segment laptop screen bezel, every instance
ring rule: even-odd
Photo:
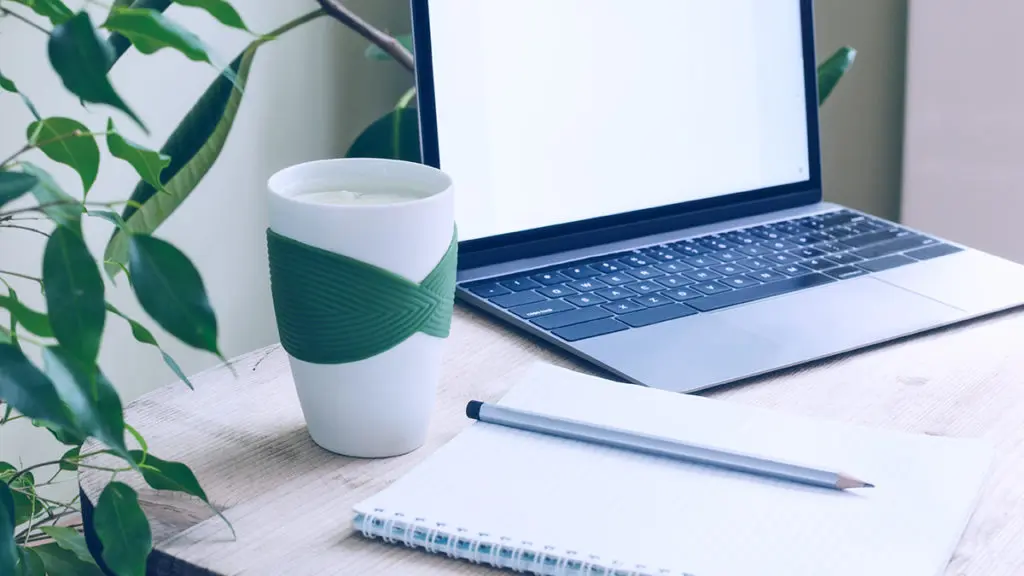
[[[747,191],[513,232],[459,241],[459,270],[544,255],[748,216],[820,202],[822,198],[817,76],[814,41],[812,0],[800,0],[809,167],[809,179],[802,182]],[[416,83],[422,162],[443,170],[439,148],[430,35],[429,0],[411,0]]]

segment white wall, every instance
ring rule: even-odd
[[[1019,23],[1024,20],[1024,3],[1001,0],[974,0],[966,3],[953,0],[916,0],[911,3],[906,154],[903,209],[908,224],[1019,262],[1024,262],[1024,242],[1020,238],[1020,215],[1024,210],[1024,196],[1021,184],[1024,179],[1024,111],[1024,80],[1019,55]]]
[[[392,62],[369,62],[362,57],[367,42],[326,16],[293,32],[259,50],[237,121],[217,164],[187,202],[157,233],[190,255],[202,275],[217,315],[223,352],[230,357],[277,341],[271,306],[265,251],[266,214],[263,196],[268,175],[295,162],[341,155],[357,132],[390,107],[413,79]],[[46,36],[9,18],[0,20],[0,69],[30,95],[43,116],[65,115],[82,120],[101,131],[108,115],[113,114],[120,129],[137,141],[157,149],[217,73],[168,50],[146,58],[132,51],[125,55],[112,72],[113,84],[151,128],[151,138],[139,133],[125,117],[98,105],[86,113],[63,88],[46,60]],[[135,343],[123,322],[110,317],[101,352],[101,365],[126,401],[174,379],[155,350]],[[166,14],[200,35],[226,63],[248,42],[245,34],[226,29],[203,12],[175,5]],[[312,0],[234,0],[234,4],[253,31],[267,32],[290,19],[318,7]],[[0,429],[0,459],[30,463],[48,457],[57,449],[46,434],[17,422]],[[4,230],[0,234],[0,268],[38,275],[44,238],[24,232]],[[90,200],[126,200],[137,180],[131,167],[105,154]],[[32,119],[17,97],[0,92],[0,157],[24,144],[24,128]],[[346,3],[370,22],[397,33],[408,30],[408,9],[405,0],[352,0]],[[188,374],[216,364],[214,357],[186,348],[161,331],[153,331]],[[108,288],[109,299],[125,312],[156,328],[140,309],[122,278],[117,288]],[[81,186],[76,173],[37,154],[26,158],[45,166],[71,194],[79,195]],[[111,229],[105,222],[88,219],[84,231],[93,254],[100,257]],[[31,282],[15,282],[19,295],[39,309],[44,308],[38,290]]]

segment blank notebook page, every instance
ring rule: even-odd
[[[574,551],[573,558],[613,560],[626,571],[642,565],[645,572],[688,573],[700,576],[777,575],[784,576],[937,576],[948,562],[972,512],[991,459],[990,449],[976,441],[915,435],[816,420],[720,401],[611,382],[539,363],[499,403],[549,415],[585,421],[848,474],[875,484],[876,488],[844,492],[803,486],[476,422],[399,481],[355,507],[357,513],[422,518],[423,524],[462,528],[468,536],[503,537],[512,545],[547,546],[556,554]]]

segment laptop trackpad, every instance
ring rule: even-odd
[[[630,379],[651,386],[682,391],[695,390],[813,360],[937,326],[963,317],[963,311],[869,277],[862,277],[720,311],[615,334],[594,340],[602,350],[586,350]],[[613,344],[612,349],[631,351],[619,358],[605,344]]]

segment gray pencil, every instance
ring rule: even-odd
[[[562,419],[477,401],[469,401],[466,410],[467,416],[480,421],[528,431],[663,457],[809,485],[839,490],[855,488],[871,488],[875,485],[842,474],[703,447],[690,445],[668,439],[566,419]]]

